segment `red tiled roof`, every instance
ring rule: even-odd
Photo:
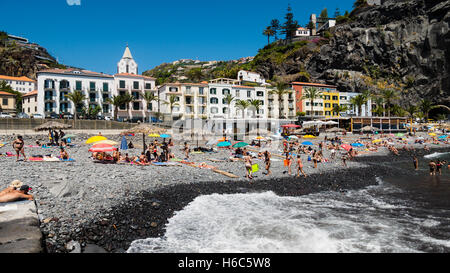
[[[323,84],[313,83],[297,82],[293,82],[290,84],[295,85],[309,86],[326,87],[333,88],[337,88],[336,86]]]
[[[15,77],[3,75],[0,75],[0,80],[7,80],[20,81],[35,82],[35,81],[25,76],[19,77]]]
[[[0,95],[5,95],[14,96],[16,95],[6,92],[0,91]]]
[[[251,89],[255,89],[255,87],[245,86],[232,86],[232,88],[236,88]]]
[[[85,70],[69,68],[70,69],[60,69],[56,68],[54,69],[49,69],[38,71],[38,73],[48,73],[61,74],[68,75],[66,74],[74,75],[78,75],[73,72],[79,71],[81,74],[79,75],[89,76],[108,77],[112,77],[111,75]]]
[[[23,95],[23,97],[26,97],[36,95],[38,94],[38,91],[36,90],[29,92]]]

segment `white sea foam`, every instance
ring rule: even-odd
[[[440,225],[439,219],[421,219],[406,213],[408,207],[397,201],[383,197],[385,192],[398,193],[397,189],[387,185],[379,178],[380,185],[344,193],[326,192],[297,197],[280,197],[272,192],[244,194],[221,195],[217,194],[198,197],[170,220],[164,237],[134,241],[128,250],[129,253],[168,252],[182,253],[191,252],[202,253],[206,252],[219,253],[227,252],[236,253],[256,253],[267,252],[272,253],[357,252],[418,252],[420,248],[404,238],[413,238],[417,244],[425,244],[431,242],[445,246],[441,241],[431,238],[420,229]]]
[[[436,152],[428,155],[425,155],[424,158],[429,158],[427,159],[433,158],[442,157],[440,156],[450,154],[450,152],[440,153]]]

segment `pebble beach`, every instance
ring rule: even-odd
[[[44,247],[48,253],[71,252],[77,250],[87,252],[125,252],[132,241],[138,239],[163,236],[167,220],[198,196],[216,193],[222,194],[272,191],[281,196],[296,196],[325,190],[340,191],[361,188],[376,184],[376,176],[406,174],[412,170],[397,169],[389,162],[404,161],[411,161],[412,152],[400,151],[400,156],[394,156],[384,146],[376,152],[369,152],[355,158],[344,167],[339,152],[335,160],[319,164],[318,168],[314,170],[312,162],[308,162],[306,154],[302,156],[308,178],[291,176],[287,174],[282,157],[272,156],[272,175],[266,176],[261,169],[252,181],[246,179],[243,161],[233,162],[228,161],[232,151],[228,149],[219,149],[217,153],[191,154],[190,162],[203,163],[238,176],[238,178],[231,178],[208,169],[197,168],[183,164],[171,166],[149,166],[102,164],[92,163],[89,145],[83,143],[90,135],[78,134],[72,143],[76,146],[66,149],[75,162],[17,162],[15,157],[0,156],[1,174],[0,185],[2,189],[17,179],[31,186],[38,210],[40,225],[44,238]],[[449,145],[426,144],[432,151],[423,151],[423,144],[410,144],[416,149],[414,153],[418,156],[421,164],[429,163],[423,156],[435,152],[450,152]],[[26,155],[58,155],[59,149],[55,147],[47,149],[25,147]],[[138,148],[125,151],[131,155],[141,155],[142,136],[127,137]],[[33,145],[37,139],[45,143],[46,135],[25,136],[25,145]],[[181,143],[176,142],[172,150],[177,158],[184,158]],[[14,152],[10,144],[0,148],[0,153]],[[349,136],[344,138],[344,142],[351,143],[361,136]],[[4,143],[13,141],[14,136],[0,136]],[[105,135],[109,139],[120,142],[119,135]],[[262,170],[264,165],[264,161],[255,159]],[[330,152],[324,148],[324,158],[329,158]],[[312,140],[314,144],[323,141],[323,137]],[[398,148],[403,147],[401,143],[394,145]],[[277,151],[279,147],[273,146],[273,151]],[[297,170],[294,163],[293,172]],[[197,145],[193,142],[191,148]]]

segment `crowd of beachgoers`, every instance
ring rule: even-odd
[[[393,156],[406,155],[410,158],[412,170],[429,165],[431,175],[450,171],[447,162],[431,160],[416,155],[416,151],[447,150],[450,146],[449,140],[444,133],[432,134],[425,132],[398,134],[383,133],[375,134],[348,135],[326,134],[319,137],[287,137],[280,140],[254,136],[246,142],[233,140],[221,136],[195,141],[184,138],[180,139],[175,135],[165,138],[151,137],[143,148],[142,135],[108,135],[106,131],[95,136],[83,134],[73,135],[60,131],[56,140],[54,133],[28,136],[4,135],[0,147],[0,163],[3,173],[0,185],[3,189],[8,189],[11,182],[15,181],[17,192],[34,197],[46,242],[54,252],[62,251],[65,247],[64,241],[83,231],[82,226],[92,221],[100,223],[111,215],[115,207],[124,205],[142,192],[160,190],[169,186],[210,182],[221,183],[233,181],[241,183],[258,184],[258,182],[288,178],[299,183],[307,183],[312,175],[326,178],[327,173],[339,170],[363,168],[367,166],[355,159],[371,156]],[[89,238],[95,243],[99,235],[91,234]],[[100,141],[91,142],[93,137]],[[19,180],[21,187],[17,186]]]

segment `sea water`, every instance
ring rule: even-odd
[[[227,252],[236,253],[306,253],[393,252],[450,252],[450,178],[449,171],[445,169],[442,176],[430,177],[425,175],[427,167],[423,166],[423,175],[381,179],[377,177],[378,185],[342,193],[329,191],[297,197],[281,197],[272,192],[221,195],[217,194],[198,197],[182,210],[178,212],[169,221],[165,235],[161,237],[134,241],[128,250],[129,253],[146,253],[153,252],[174,253],[187,252],[202,253],[206,252],[219,253]]]

